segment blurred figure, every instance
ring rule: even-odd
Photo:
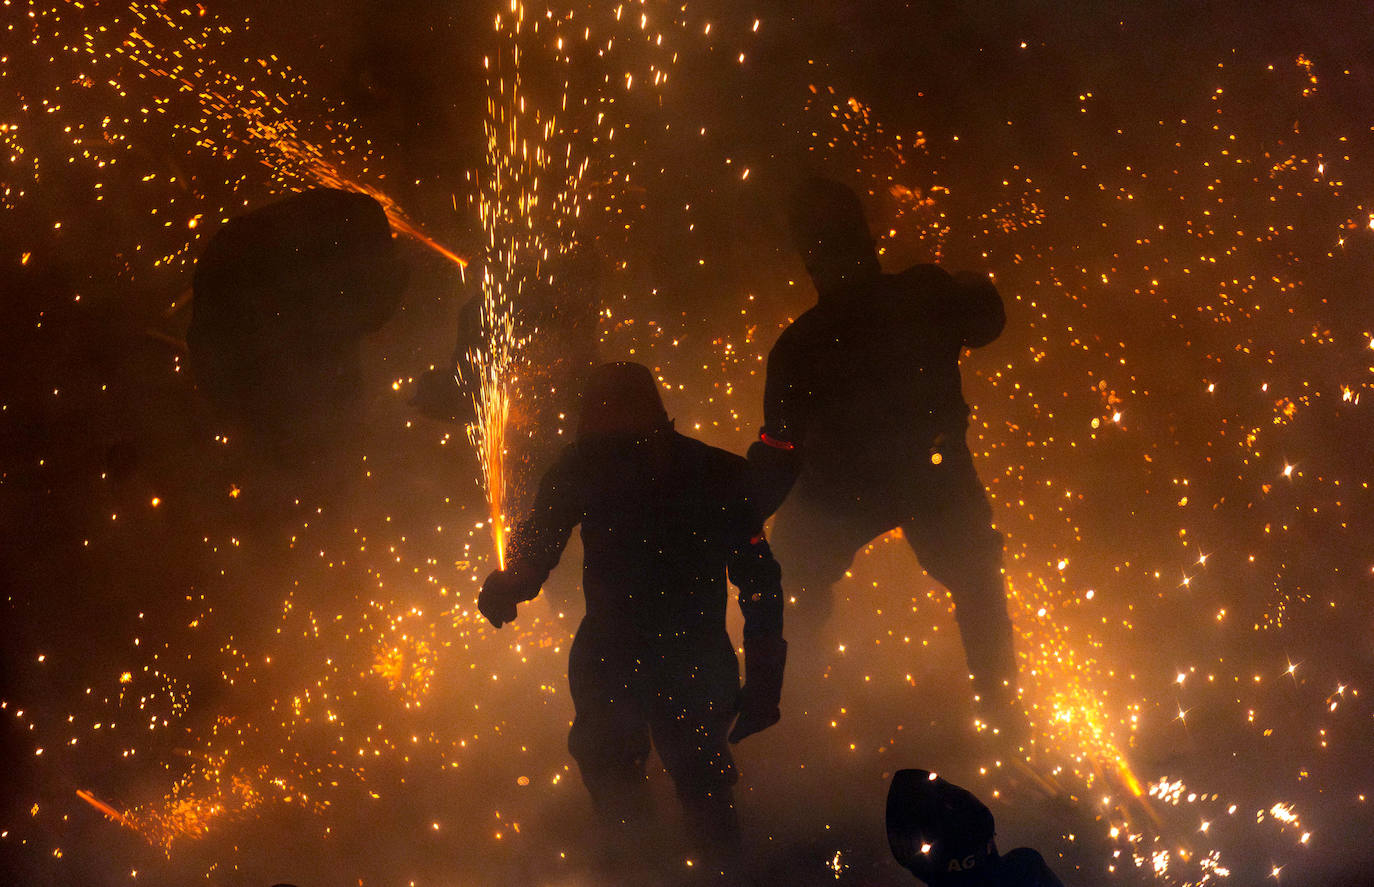
[[[479,610],[498,628],[517,615],[517,603],[533,599],[556,564],[574,526],[582,524],[586,612],[570,651],[569,677],[575,713],[568,745],[599,815],[613,833],[645,827],[652,817],[645,765],[652,745],[673,781],[691,836],[700,849],[727,863],[738,857],[740,837],[732,787],[738,777],[728,745],[776,723],[786,651],[783,638],[780,572],[762,532],[762,522],[748,495],[748,467],[743,459],[675,432],[649,369],[636,363],[611,363],[594,369],[584,396],[577,436],[543,478],[533,509],[510,537],[508,569],[488,575],[479,597]],[[726,629],[727,577],[739,588],[739,605],[744,617],[745,685],[740,689],[738,661]]]
[[[931,887],[1063,887],[1038,851],[1028,848],[1018,848],[1000,856],[995,845],[995,823],[991,811],[971,793],[923,769],[902,769],[894,775],[887,798],[886,821],[890,849],[898,862]]]
[[[964,347],[981,347],[998,337],[1006,321],[1001,297],[985,274],[951,275],[935,265],[916,265],[899,274],[882,273],[858,196],[841,183],[813,178],[797,191],[789,208],[790,233],[816,286],[819,302],[784,330],[768,357],[763,429],[748,452],[759,505],[770,515],[787,499],[776,520],[774,543],[807,631],[818,631],[831,612],[833,584],[843,576],[856,552],[876,537],[899,527],[924,568],[951,591],[974,689],[984,717],[1000,729],[1020,732],[1023,718],[1015,708],[1015,660],[1001,568],[1003,538],[992,526],[992,512],[965,441],[969,408],[962,395],[959,360]]]
[[[512,406],[510,439],[524,441],[517,451],[524,461],[537,468],[546,465],[566,440],[561,434],[578,412],[578,398],[597,359],[599,296],[603,276],[600,259],[593,247],[582,245],[547,262],[545,275],[526,288],[513,303],[513,338],[522,342],[513,375],[520,380]],[[460,309],[456,344],[447,363],[420,376],[412,405],[430,419],[468,423],[475,419],[474,401],[481,379],[470,355],[488,348],[483,326],[483,296],[480,292],[470,297]]]
[[[407,276],[393,242],[387,217],[379,203],[368,195],[340,190],[318,189],[295,194],[234,219],[212,237],[197,262],[193,280],[192,316],[187,336],[190,366],[199,386],[217,410],[248,438],[251,447],[277,460],[292,464],[312,462],[334,441],[358,430],[362,394],[361,343],[365,336],[380,329],[399,307]]]

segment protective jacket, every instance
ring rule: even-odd
[[[585,630],[610,631],[630,642],[635,638],[651,646],[710,645],[725,636],[726,578],[738,587],[745,637],[781,634],[783,610],[780,571],[762,534],[762,521],[749,496],[747,463],[741,458],[665,428],[648,437],[604,436],[569,444],[543,478],[530,516],[514,530],[510,541],[511,571],[522,575],[522,584],[536,591],[557,563],[573,527],[580,523],[584,554],[583,583],[586,600]]]
[[[853,491],[884,487],[916,465],[929,465],[941,446],[961,446],[970,410],[963,395],[958,361],[964,347],[978,348],[995,340],[1006,324],[1002,298],[988,279],[972,275],[956,278],[936,265],[917,265],[897,275],[879,274],[869,284],[846,289],[842,297],[824,298],[783,331],[768,358],[762,437],[749,454],[758,476],[770,478],[759,491],[760,505],[769,513],[777,507],[796,475],[821,498],[846,497]]]

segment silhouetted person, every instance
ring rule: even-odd
[[[340,190],[318,189],[295,194],[234,219],[212,237],[197,263],[193,280],[192,318],[187,336],[190,364],[199,386],[220,413],[249,438],[253,447],[288,462],[311,461],[332,439],[356,430],[362,387],[360,348],[363,337],[381,328],[399,306],[407,276],[392,239],[389,223],[380,204],[368,195]]]
[[[489,574],[479,597],[479,610],[497,627],[515,618],[518,603],[534,598],[560,556],[574,526],[581,524],[586,613],[571,647],[569,674],[575,717],[568,744],[599,815],[608,825],[643,826],[650,815],[645,766],[652,744],[673,781],[693,838],[703,849],[729,858],[738,852],[739,830],[731,789],[737,777],[727,740],[732,743],[776,723],[786,649],[783,638],[780,572],[762,532],[762,522],[749,496],[748,466],[743,459],[675,432],[649,369],[635,363],[612,363],[595,368],[584,395],[577,436],[543,477],[532,512],[511,534],[508,569]],[[743,615],[746,684],[740,689],[738,661],[726,629],[727,578],[737,586]]]
[[[898,862],[931,887],[1063,887],[1038,851],[1028,848],[1018,848],[1000,856],[995,845],[995,822],[991,811],[970,792],[922,769],[902,769],[894,775],[887,798],[886,823],[890,849]]]
[[[768,358],[763,429],[748,453],[760,506],[770,515],[786,499],[777,517],[773,540],[806,629],[815,631],[831,613],[833,584],[843,576],[855,553],[874,538],[899,527],[924,568],[951,591],[970,672],[984,716],[1015,732],[1021,731],[1020,715],[1013,712],[1016,669],[1001,566],[1003,538],[992,526],[992,512],[965,441],[969,408],[962,395],[959,361],[963,348],[983,346],[998,337],[1006,321],[1001,297],[985,275],[951,275],[935,265],[916,265],[899,274],[882,273],[858,196],[843,184],[814,178],[798,190],[788,211],[791,235],[816,286],[819,302],[783,331]]]

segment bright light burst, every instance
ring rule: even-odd
[[[482,277],[482,346],[470,352],[469,359],[478,377],[472,387],[476,417],[467,434],[478,452],[489,506],[491,532],[498,565],[504,570],[509,472],[507,465],[508,435],[516,367],[524,339],[516,336],[515,315],[524,288],[542,285],[541,265],[553,255],[563,255],[575,245],[574,227],[580,210],[580,184],[588,162],[575,156],[569,136],[560,128],[555,113],[524,93],[521,56],[549,49],[540,35],[541,18],[526,22],[526,10],[521,0],[511,0],[509,11],[496,15],[494,25],[499,47],[484,60],[488,90],[484,131],[487,138],[486,165],[482,172],[477,205],[487,248]],[[567,106],[567,86],[564,82],[560,106]]]

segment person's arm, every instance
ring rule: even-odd
[[[802,336],[795,324],[785,329],[771,350],[767,361],[764,396],[764,424],[761,430],[761,438],[771,438],[774,442],[799,447],[804,443],[812,393],[809,380],[808,361],[813,357],[805,354],[802,345]]]
[[[781,636],[783,628],[783,593],[781,585],[781,570],[764,535],[761,525],[733,554],[728,568],[729,580],[739,589],[739,606],[744,618],[744,636],[746,641],[751,637],[770,635]]]
[[[781,570],[764,536],[762,523],[751,501],[744,499],[740,511],[744,515],[728,566],[729,579],[738,589],[739,604],[744,620],[745,682],[740,694],[739,717],[728,738],[733,743],[773,725],[780,719],[780,702],[787,647],[782,635],[783,621],[783,593],[781,583]]]
[[[534,505],[528,515],[510,534],[507,545],[507,567],[503,570],[493,571],[484,582],[478,603],[480,612],[497,628],[515,618],[518,604],[535,598],[561,556],[572,530],[583,518],[583,498],[579,488],[575,449],[569,446],[543,477]]]
[[[931,264],[919,264],[909,268],[900,275],[904,288],[921,300],[926,309],[928,320],[951,332],[962,347],[979,348],[991,343],[1001,334],[1006,322],[1005,308],[1001,296],[986,273],[965,271],[952,275],[939,266]]]
[[[804,439],[810,395],[804,364],[793,328],[785,330],[769,354],[766,371],[764,399],[764,423],[757,440],[750,446],[747,456],[751,471],[752,496],[762,516],[766,519],[778,509],[790,491],[801,469],[801,448]]]

